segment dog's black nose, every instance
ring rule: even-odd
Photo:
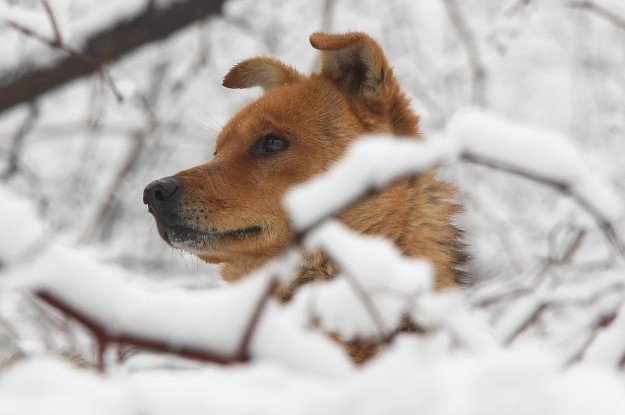
[[[173,199],[173,197],[177,192],[180,187],[180,179],[173,177],[164,177],[166,178],[159,179],[152,182],[144,189],[143,198],[143,203],[151,207],[158,207],[167,201]]]

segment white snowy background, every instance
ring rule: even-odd
[[[625,2],[617,0],[582,2],[551,0],[229,0],[221,14],[197,23],[162,41],[149,44],[106,68],[125,101],[120,104],[102,77],[83,78],[0,115],[0,414],[280,414],[307,413],[346,414],[625,414],[625,214]],[[286,308],[262,296],[272,277],[285,278],[298,259],[295,249],[240,284],[227,286],[219,280],[216,268],[164,246],[140,197],[147,182],[211,159],[216,134],[237,108],[261,92],[223,89],[220,78],[241,58],[271,53],[305,73],[314,69],[317,55],[307,41],[311,32],[324,28],[334,31],[363,30],[379,40],[422,122],[425,143],[397,143],[388,137],[366,138],[326,175],[291,192],[285,202],[295,225],[304,228],[357,196],[340,190],[382,186],[399,175],[441,165],[440,175],[458,184],[466,211],[459,219],[471,251],[471,285],[457,290],[434,293],[428,261],[405,259],[382,239],[360,238],[331,220],[312,230],[303,244],[325,249],[346,272],[334,281],[305,287]],[[15,30],[6,21],[16,22],[50,38],[55,36],[40,0],[0,0],[0,74],[19,74],[24,65],[50,65],[64,54]],[[144,0],[50,0],[64,43],[79,49],[89,35],[147,7]],[[258,303],[262,309],[242,363],[224,365],[108,342],[100,360],[92,333],[36,298],[35,292],[52,294],[97,322],[109,338],[134,336],[165,344],[171,350],[193,349],[202,356],[233,357]],[[324,332],[338,332],[344,339],[366,336],[382,340],[380,355],[357,368]],[[391,335],[406,313],[423,329],[423,333]]]

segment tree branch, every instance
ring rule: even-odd
[[[460,9],[455,0],[442,0],[452,23],[458,33],[459,39],[466,51],[472,73],[472,102],[480,106],[484,106],[486,102],[486,68],[482,60],[480,52],[474,35],[467,24],[465,19]]]
[[[9,152],[8,159],[8,164],[4,172],[0,176],[0,180],[6,181],[19,171],[20,163],[20,156],[23,146],[24,138],[32,131],[39,116],[39,106],[34,102],[30,107],[29,112],[13,138]]]
[[[600,17],[612,23],[619,28],[625,30],[625,16],[621,16],[606,8],[595,3],[591,1],[571,1],[568,6],[571,8],[574,8],[588,11],[595,14]]]
[[[76,52],[88,58],[94,64],[89,64],[82,58],[73,54],[59,60],[51,66],[41,67],[34,64],[27,64],[28,70],[14,75],[12,70],[0,77],[0,113],[23,103],[34,99],[74,80],[97,72],[103,65],[118,59],[146,44],[160,40],[196,21],[211,15],[220,13],[224,0],[180,0],[162,8],[155,7],[146,9],[132,18],[119,22],[96,33],[86,40],[84,48]]]
[[[50,4],[48,0],[41,0],[42,5],[44,8],[52,29],[54,36],[54,40],[57,45],[61,45],[63,43],[62,38],[57,21]]]
[[[277,282],[273,278],[267,285],[260,297],[237,347],[231,355],[224,355],[211,350],[181,345],[174,345],[163,339],[143,337],[132,333],[120,333],[96,320],[52,293],[45,290],[36,291],[35,295],[44,302],[80,324],[92,334],[96,341],[96,366],[100,372],[105,372],[105,353],[112,344],[128,345],[151,351],[171,354],[199,361],[225,365],[240,363],[249,360],[249,346],[258,327],[260,319],[270,300]]]
[[[571,187],[564,183],[547,178],[530,171],[524,170],[511,165],[507,165],[495,160],[489,160],[465,151],[460,158],[464,161],[484,166],[516,175],[553,188],[563,194],[570,197],[594,219],[597,225],[603,233],[610,246],[621,256],[625,258],[625,244],[620,239],[611,221],[607,219],[598,211],[585,199],[576,193]]]

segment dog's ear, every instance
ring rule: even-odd
[[[248,59],[240,62],[230,70],[223,80],[223,86],[236,89],[260,86],[266,90],[277,86],[291,84],[298,82],[303,77],[298,71],[275,58],[271,57],[262,56]]]
[[[350,94],[372,99],[381,98],[388,87],[395,83],[391,69],[379,45],[367,34],[359,32],[353,32],[345,34],[329,34],[318,32],[311,34],[310,42],[313,47],[321,51],[321,74],[338,84],[343,90]]]

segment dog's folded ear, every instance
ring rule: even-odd
[[[359,32],[352,32],[344,34],[329,34],[318,32],[311,34],[310,42],[313,47],[321,51],[321,73],[328,78],[336,83],[344,90],[350,94],[373,99],[382,97],[386,89],[395,83],[391,69],[379,45],[367,34]]]
[[[278,86],[292,84],[297,82],[304,77],[298,71],[275,58],[266,56],[259,56],[241,61],[230,70],[223,80],[223,86],[236,89],[260,86],[266,90]]]

